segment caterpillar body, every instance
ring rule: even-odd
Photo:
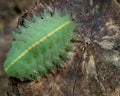
[[[9,76],[17,78],[21,80],[33,80],[47,74],[47,73],[54,70],[56,66],[60,66],[62,63],[62,57],[64,58],[67,52],[67,50],[66,50],[69,45],[71,45],[70,40],[71,39],[73,35],[73,31],[76,26],[76,25],[71,19],[69,15],[67,15],[61,16],[60,13],[61,12],[55,11],[53,16],[49,16],[51,15],[47,12],[44,12],[42,15],[43,18],[40,17],[42,16],[33,16],[31,20],[29,21],[26,20],[24,24],[24,26],[19,26],[17,30],[14,33],[13,39],[14,37],[14,39],[11,44],[11,47],[8,53],[7,58],[4,64],[4,68],[6,72]]]

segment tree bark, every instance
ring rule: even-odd
[[[28,19],[31,13],[35,14],[42,10],[46,8],[52,12],[55,8],[59,8],[62,12],[63,14],[67,12],[71,13],[71,14],[73,18],[79,25],[75,32],[79,37],[78,41],[74,43],[75,47],[75,48],[71,55],[69,60],[65,62],[64,66],[62,67],[56,68],[56,70],[52,73],[48,74],[48,76],[40,78],[39,80],[23,82],[12,78],[9,79],[9,84],[10,88],[8,92],[9,96],[120,96],[120,41],[120,15],[119,0],[118,1],[114,0],[93,0],[89,2],[88,0],[40,0],[42,1],[35,0],[35,3],[32,5],[31,10],[26,11],[28,12],[27,17]],[[118,6],[116,3],[117,2]]]

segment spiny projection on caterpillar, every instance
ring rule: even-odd
[[[10,50],[9,50],[7,58],[4,64],[4,68],[6,72],[9,76],[17,78],[21,80],[33,80],[39,78],[44,75],[45,75],[54,70],[56,66],[59,66],[64,63],[63,62],[64,60],[67,56],[68,49],[69,49],[71,45],[70,41],[73,36],[73,31],[75,28],[77,24],[76,24],[73,22],[68,14],[61,16],[59,11],[55,10],[54,14],[52,17],[48,12],[44,12],[42,15],[38,16],[33,16],[32,19],[24,22],[24,26],[19,26],[17,30],[14,32],[13,41],[12,41]]]

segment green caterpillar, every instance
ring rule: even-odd
[[[76,26],[76,25],[71,19],[69,15],[61,16],[60,13],[61,12],[55,11],[53,16],[49,16],[51,15],[47,12],[45,12],[40,16],[33,16],[31,20],[29,21],[25,21],[24,26],[19,26],[15,33],[14,34],[14,39],[11,44],[11,48],[10,49],[6,60],[4,64],[4,67],[5,71],[9,76],[17,78],[21,80],[32,80],[40,77],[47,74],[49,72],[53,71],[55,68],[55,66],[59,66],[64,62],[62,62],[65,57],[66,57],[67,51],[67,47],[71,45],[70,41],[73,35],[73,31]],[[43,18],[40,17],[42,16]]]

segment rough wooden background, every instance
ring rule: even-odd
[[[77,29],[75,31],[79,36],[79,41],[75,43],[75,49],[70,58],[72,58],[64,63],[64,67],[58,68],[56,69],[54,73],[50,73],[47,77],[44,77],[39,80],[37,80],[30,82],[22,82],[18,80],[16,80],[12,78],[9,79],[9,87],[8,96],[120,96],[120,5],[120,1],[114,2],[117,0],[34,0],[34,2],[31,6],[27,8],[22,8],[25,9],[22,13],[22,19],[20,16],[19,23],[20,24],[22,24],[23,17],[29,19],[32,15],[33,14],[37,14],[46,8],[52,12],[55,8],[59,8],[63,14],[67,12],[71,14],[73,18],[79,25]]]

